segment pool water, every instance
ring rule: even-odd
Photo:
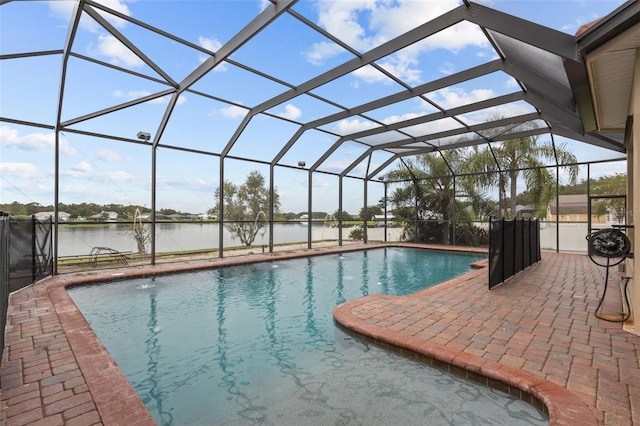
[[[409,294],[469,271],[469,264],[484,256],[400,248],[384,248],[365,251],[228,267],[70,288],[69,293],[106,348],[122,370],[158,423],[162,425],[225,425],[270,424],[277,425],[378,424],[548,424],[548,418],[527,404],[498,392],[359,342],[340,332],[334,325],[332,311],[337,304],[372,293]]]

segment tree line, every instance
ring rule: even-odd
[[[71,204],[59,203],[59,210],[69,214],[72,219],[80,217],[87,218],[93,215],[103,212],[113,212],[117,213],[119,218],[128,219],[132,219],[136,209],[143,213],[150,213],[150,209],[137,205],[105,204],[85,203]],[[15,201],[9,203],[0,203],[0,212],[7,213],[15,217],[26,217],[34,215],[41,212],[50,212],[54,211],[54,205],[43,205],[37,202],[23,203]],[[275,219],[281,221],[286,221],[300,219],[301,216],[309,214],[306,212],[286,212],[275,215]],[[168,208],[157,209],[157,214],[165,217],[174,215],[183,216],[192,216],[196,214]],[[313,211],[311,214],[311,220],[319,221],[324,220],[332,214],[337,218],[338,214],[337,209],[334,213],[323,211]],[[343,212],[343,220],[357,220],[359,216]],[[207,213],[214,213],[218,209],[210,209]]]
[[[82,217],[86,218],[102,212],[115,212],[121,218],[133,218],[135,211],[145,212],[149,212],[149,209],[138,205],[104,204],[87,203],[71,204],[59,203],[58,210],[69,214],[71,218],[75,218]],[[50,212],[54,211],[54,205],[43,205],[37,202],[23,203],[14,201],[11,203],[0,203],[0,211],[4,212],[17,217],[30,216],[42,212]],[[172,209],[161,209],[156,213],[169,216],[174,214],[187,215],[190,213],[185,213]]]

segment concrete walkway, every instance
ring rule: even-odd
[[[543,254],[543,260],[496,289],[488,292],[486,268],[411,296],[403,297],[372,295],[341,305],[334,313],[336,320],[350,332],[403,354],[512,393],[549,411],[551,424],[580,425],[640,425],[640,337],[623,331],[622,324],[599,320],[593,314],[603,290],[604,269],[593,265],[584,254]],[[118,278],[272,259],[268,254],[193,263],[179,263],[56,276],[11,294],[4,352],[0,372],[0,425],[137,425],[155,424],[131,387],[68,296],[65,287],[76,283],[100,281]],[[277,255],[281,258],[309,255],[303,251]],[[329,251],[345,251],[363,247],[351,246]]]

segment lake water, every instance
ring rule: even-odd
[[[132,234],[132,224],[124,224],[110,223],[108,224],[82,225],[68,225],[60,224],[59,229],[59,256],[84,255],[89,254],[93,247],[108,247],[123,252],[130,251],[137,252],[137,247]],[[219,238],[219,223],[197,223],[158,223],[156,229],[156,252],[163,252],[218,248]],[[294,223],[290,224],[274,224],[274,244],[306,242],[308,229],[306,224]],[[257,235],[254,245],[268,245],[270,240],[267,226]],[[223,235],[224,248],[242,245],[238,239],[233,239],[228,231],[224,230]],[[313,225],[313,229],[321,229],[325,226],[321,223]],[[348,236],[348,230],[343,236]]]

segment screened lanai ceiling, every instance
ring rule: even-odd
[[[125,3],[113,0],[41,2],[0,1],[3,24],[11,22],[12,38],[3,37],[1,56],[4,76],[32,74],[28,69],[47,70],[16,85],[3,80],[3,102],[0,121],[6,124],[30,126],[60,133],[170,149],[348,176],[357,169],[367,180],[384,175],[402,159],[424,153],[491,143],[524,136],[554,135],[623,153],[623,132],[601,131],[593,124],[585,131],[583,117],[596,117],[588,91],[588,74],[574,36],[471,2],[430,2],[428,13],[416,3],[416,13],[399,25],[385,27],[385,32],[364,34],[361,27],[344,28],[351,20],[327,21],[323,3],[285,0],[256,2],[178,1]],[[19,97],[22,83],[36,89],[32,98]],[[349,161],[334,161],[345,151],[351,153]],[[231,20],[238,25],[234,28],[220,23]],[[384,26],[385,22],[371,22],[371,27]],[[477,49],[473,55],[466,51],[468,45]],[[632,0],[619,8],[632,7]],[[171,14],[157,12],[170,8]]]

